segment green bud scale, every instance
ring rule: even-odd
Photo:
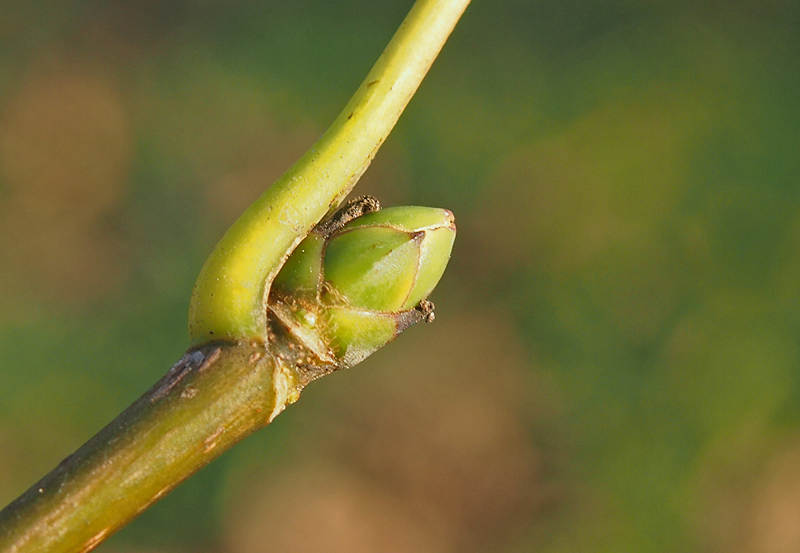
[[[364,214],[340,225],[323,222],[298,245],[274,280],[269,298],[271,333],[285,334],[284,339],[272,343],[287,342],[294,347],[283,353],[296,359],[298,364],[316,368],[313,378],[336,368],[353,366],[390,341],[406,328],[422,320],[432,320],[431,304],[425,300],[441,278],[451,253],[456,231],[452,213],[448,210],[423,207],[408,206],[389,208]]]

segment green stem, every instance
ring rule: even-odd
[[[234,443],[269,422],[299,391],[298,379],[290,370],[277,368],[273,358],[260,347],[247,344],[218,344],[189,352],[158,383],[79,449],[0,513],[0,552],[74,552],[90,550],[190,475],[216,457]]]
[[[322,217],[341,202],[364,172],[416,90],[470,0],[418,0],[384,51],[353,96],[328,130],[313,147],[252,205],[243,214],[226,233],[204,265],[193,290],[189,319],[190,334],[194,345],[218,339],[266,339],[266,311],[264,307],[270,284],[288,255]]]
[[[155,501],[242,438],[270,422],[288,404],[296,400],[304,384],[312,377],[290,363],[279,363],[280,343],[268,344],[266,300],[270,284],[290,252],[328,211],[342,200],[362,174],[422,80],[469,0],[419,0],[348,104],[319,142],[240,217],[215,248],[202,270],[193,291],[189,321],[193,348],[151,389],[56,468],[0,512],[0,553],[72,553],[89,551]]]

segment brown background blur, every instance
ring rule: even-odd
[[[475,1],[357,191],[375,193],[387,204],[447,206],[455,212],[460,232],[449,269],[433,297],[438,307],[436,324],[415,329],[358,367],[311,386],[297,405],[197,475],[98,550],[106,553],[413,552],[800,552],[800,157],[797,150],[800,125],[800,2],[775,0],[705,1]],[[144,391],[186,349],[186,308],[193,280],[210,249],[233,218],[313,142],[349,97],[410,6],[410,2],[325,1],[0,2],[0,504],[7,503]]]

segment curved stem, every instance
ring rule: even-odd
[[[330,209],[340,202],[362,174],[415,91],[469,0],[419,0],[361,86],[325,135],[229,229],[203,267],[192,294],[189,322],[194,347],[152,388],[113,421],[30,489],[0,512],[0,553],[72,553],[89,551],[156,500],[242,438],[271,421],[287,405],[298,398],[301,388],[314,375],[302,374],[295,365],[278,363],[278,355],[289,356],[277,341],[267,349],[267,296],[271,282],[289,253]]]
[[[243,214],[226,233],[204,265],[195,285],[190,306],[189,326],[192,342],[197,345],[210,340],[266,339],[266,311],[264,307],[270,284],[288,255],[322,217],[340,203],[366,169],[419,85],[470,0],[418,0],[385,50],[348,103],[327,131],[312,148],[254,203]]]

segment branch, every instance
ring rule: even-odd
[[[311,149],[254,203],[245,212],[226,233],[204,265],[193,291],[189,319],[190,334],[194,344],[217,339],[259,338],[265,341],[266,315],[264,306],[272,280],[289,254],[316,224],[350,192],[373,158],[421,82],[469,1],[465,0],[420,0],[413,7],[385,50],[355,93],[328,130]]]
[[[193,347],[149,390],[107,426],[0,512],[0,551],[7,553],[71,553],[88,551],[239,440],[272,421],[289,404],[296,401],[305,383],[337,369],[355,364],[415,322],[432,319],[431,304],[424,299],[438,281],[449,255],[455,230],[450,212],[425,208],[397,208],[352,219],[347,209],[316,225],[342,201],[365,170],[420,83],[470,0],[419,0],[350,101],[321,139],[234,223],[206,261],[193,290],[188,321]],[[316,268],[316,279],[310,284],[296,268]],[[384,275],[358,267],[390,266]],[[392,290],[392,298],[375,298],[374,290]],[[275,295],[269,290],[278,275]]]

